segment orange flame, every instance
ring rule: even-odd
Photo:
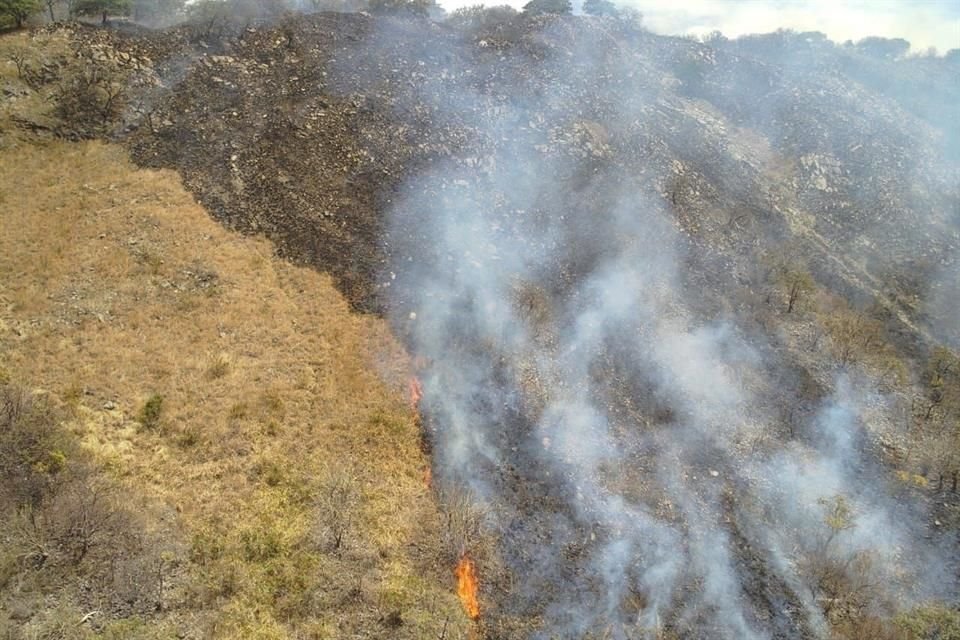
[[[480,615],[480,610],[478,598],[478,583],[475,564],[471,558],[466,553],[462,555],[455,571],[458,583],[457,592],[459,597],[468,616],[474,620],[478,619]]]
[[[411,409],[415,412],[417,411],[419,403],[423,396],[423,391],[422,386],[419,380],[416,376],[411,376],[408,383],[409,389],[409,398]]]

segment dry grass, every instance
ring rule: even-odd
[[[54,115],[55,103],[51,98],[58,85],[55,81],[39,83],[31,73],[39,70],[46,64],[68,64],[71,59],[68,38],[62,34],[32,34],[27,31],[0,34],[0,83],[9,93],[0,100],[0,149],[11,149],[33,144],[33,137],[21,127],[23,122],[30,122],[42,127],[54,126],[56,119]],[[31,86],[31,76],[34,80]]]
[[[4,194],[0,232],[0,372],[73,401],[73,429],[108,468],[135,490],[178,509],[194,541],[191,564],[196,572],[192,602],[209,622],[203,633],[218,637],[348,637],[381,629],[393,637],[437,638],[447,622],[446,638],[465,636],[467,624],[452,592],[452,575],[443,563],[437,507],[422,478],[426,462],[417,445],[417,429],[402,393],[407,360],[383,321],[353,314],[326,276],[276,260],[269,242],[230,233],[209,219],[172,173],[135,170],[120,148],[96,143],[51,143],[0,154],[0,193]],[[311,543],[317,524],[316,493],[330,469],[350,467],[359,493],[357,512],[337,551]],[[149,398],[163,396],[162,411],[154,429],[138,428],[137,417]],[[398,628],[377,627],[396,610],[404,623]]]

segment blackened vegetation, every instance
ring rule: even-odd
[[[957,101],[956,58],[884,59],[807,34],[784,33],[702,43],[651,35],[627,20],[480,14],[443,24],[336,13],[293,18],[276,25],[189,25],[138,40],[159,82],[129,109],[123,138],[144,165],[177,168],[199,200],[227,225],[274,238],[283,254],[330,272],[355,309],[390,313],[399,334],[432,363],[424,372],[424,447],[434,453],[438,485],[466,485],[489,504],[495,551],[475,554],[484,573],[485,629],[492,639],[554,633],[566,637],[748,637],[812,637],[892,615],[858,546],[877,543],[853,538],[855,511],[804,492],[822,472],[871,512],[886,514],[885,478],[895,465],[913,485],[897,494],[918,507],[892,511],[952,558],[956,537],[926,520],[947,521],[948,507],[926,516],[926,500],[955,506],[958,442],[955,352],[935,349],[952,322],[933,295],[958,252],[956,123],[945,116]],[[641,267],[619,284],[625,299],[643,287],[653,317],[618,319],[607,336],[581,353],[563,351],[589,311],[609,303],[590,279],[624,254]],[[587,452],[588,442],[551,442],[554,425],[574,418],[553,410],[587,388],[610,450]],[[836,380],[858,375],[892,399],[867,420],[846,407],[860,402]],[[708,408],[712,383],[731,379],[747,399],[728,414]],[[651,356],[664,342],[657,318],[676,320],[676,345],[691,352]],[[513,254],[491,257],[480,238],[505,239]],[[564,366],[582,363],[581,387],[566,384]],[[515,324],[492,330],[498,314],[516,317]],[[645,573],[653,566],[673,576],[659,583]],[[673,559],[695,558],[704,566],[672,567]],[[495,259],[509,260],[516,272],[489,266]],[[721,373],[697,377],[718,360]],[[596,486],[582,486],[585,466]],[[943,586],[956,580],[948,564]]]

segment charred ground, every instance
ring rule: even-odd
[[[47,119],[17,117],[15,127],[44,135],[116,138],[145,166],[178,169],[191,192],[216,218],[235,229],[270,236],[283,256],[330,273],[354,310],[389,315],[410,350],[428,356],[424,430],[442,432],[450,411],[430,390],[453,394],[460,363],[493,373],[465,402],[485,416],[498,457],[464,470],[440,443],[433,464],[441,486],[460,487],[484,477],[494,517],[490,543],[469,540],[486,576],[484,629],[490,638],[542,634],[629,637],[660,595],[637,585],[591,620],[577,619],[581,602],[605,595],[606,584],[583,560],[616,541],[618,525],[599,512],[577,511],[577,470],[544,462],[538,427],[564,376],[540,362],[594,301],[583,283],[631,238],[596,231],[629,192],[636,207],[658,213],[668,226],[647,225],[648,246],[671,246],[685,318],[693,325],[729,317],[755,353],[738,374],[751,399],[743,407],[768,420],[760,437],[734,441],[735,454],[698,432],[682,453],[672,450],[670,436],[694,414],[656,374],[637,370],[632,353],[612,339],[599,346],[584,383],[601,397],[621,459],[600,471],[602,485],[697,540],[691,522],[650,468],[667,459],[697,503],[716,503],[745,596],[747,625],[777,639],[822,635],[803,608],[808,600],[823,606],[832,629],[846,638],[896,613],[879,594],[841,596],[842,587],[785,580],[757,532],[747,479],[737,479],[739,461],[775,452],[778,441],[802,447],[819,440],[814,424],[843,374],[868,381],[890,402],[873,409],[848,462],[858,492],[877,492],[907,505],[901,513],[948,558],[956,558],[958,435],[955,300],[949,298],[960,250],[957,133],[957,58],[886,59],[809,34],[783,33],[705,43],[655,36],[627,20],[527,17],[449,25],[355,14],[316,14],[263,25],[196,25],[140,34],[65,26],[72,55],[115,73],[121,95],[109,103],[96,91],[91,104],[64,101],[68,88],[50,89],[71,63],[68,56],[30,70],[35,91],[52,90],[61,107]],[[529,359],[484,339],[471,296],[456,298],[446,335],[447,363],[422,342],[415,315],[426,313],[420,291],[438,271],[469,269],[472,255],[453,255],[436,235],[436,202],[456,212],[466,200],[487,211],[486,219],[527,238],[556,243],[547,261],[515,283],[510,304],[532,338]],[[682,575],[654,632],[706,638],[735,633],[721,623],[722,607],[685,608],[703,589],[703,576],[693,568]],[[510,166],[509,185],[501,172],[513,154],[531,161]],[[656,335],[639,337],[653,348]]]

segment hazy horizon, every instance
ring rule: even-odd
[[[870,36],[907,39],[915,52],[923,52],[934,46],[941,55],[952,48],[960,48],[960,4],[943,0],[848,0],[841,2],[826,0],[758,0],[750,2],[726,2],[722,0],[620,0],[617,5],[632,7],[642,12],[646,26],[656,33],[667,35],[706,34],[716,30],[731,38],[746,34],[771,32],[781,28],[802,31],[819,31],[835,42],[854,41]],[[439,4],[449,11],[480,3],[475,0],[441,0]],[[527,0],[490,0],[484,3],[490,6],[507,4],[520,9]],[[582,0],[574,0],[575,9]]]

